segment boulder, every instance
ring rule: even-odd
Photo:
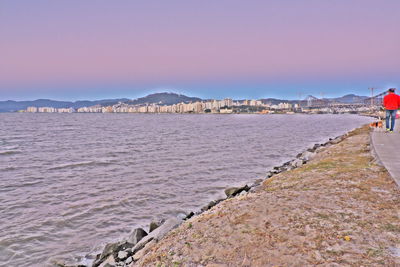
[[[183,220],[187,220],[194,216],[196,214],[194,212],[190,212]]]
[[[339,137],[339,138],[332,139],[330,142],[332,144],[336,144],[340,143],[343,139]]]
[[[254,181],[254,183],[249,187],[255,187],[260,185],[264,180],[262,179],[258,179]]]
[[[149,233],[153,231],[163,224],[165,221],[165,219],[160,219],[162,220],[152,221],[150,224],[149,229]]]
[[[210,209],[211,208],[216,205],[216,202],[214,201],[210,201],[207,205],[202,208],[201,207],[201,211],[205,211]]]
[[[248,194],[248,192],[247,191],[243,191],[238,195],[240,196],[244,196]]]
[[[235,195],[240,189],[239,187],[231,187],[226,189],[224,190],[226,191],[224,191],[227,197],[230,197]]]
[[[187,214],[182,212],[181,212],[177,214],[177,218],[182,219],[180,220],[184,220],[187,216]]]
[[[308,161],[312,159],[315,155],[316,153],[311,152],[307,151],[303,153],[302,158],[303,159],[306,161]]]
[[[273,173],[270,171],[266,173],[266,178],[269,178],[273,176]]]
[[[117,256],[119,251],[134,247],[132,246],[134,245],[126,241],[122,241],[120,242],[114,243],[110,243],[106,245],[99,257],[96,257],[96,260],[94,261],[92,266],[94,267],[101,266],[105,261],[105,260],[109,258],[109,256],[113,256],[114,261]]]
[[[296,168],[301,167],[299,166],[303,165],[303,160],[299,159],[297,159],[293,161],[292,164],[293,167]]]
[[[227,188],[225,191],[225,195],[226,193],[227,198],[232,197],[239,194],[243,191],[249,191],[250,189],[250,187],[246,185],[242,187],[235,187]]]
[[[105,261],[100,264],[99,267],[108,267],[115,266],[116,264],[115,260],[113,256],[114,255],[109,255],[105,260]]]
[[[128,242],[134,245],[135,245],[144,237],[148,235],[145,230],[144,230],[141,228],[136,228],[130,233],[128,238],[127,241]]]
[[[322,145],[318,143],[314,145],[313,148],[314,151],[318,148],[322,146]]]
[[[128,252],[126,251],[119,251],[118,254],[118,259],[121,261],[125,260],[128,256]]]
[[[276,167],[271,171],[269,171],[273,174],[277,174],[281,172],[281,169],[280,168],[276,168]]]
[[[131,250],[134,254],[135,253],[141,249],[148,243],[153,240],[158,241],[164,237],[167,233],[177,227],[184,221],[177,218],[173,217],[167,220],[159,227],[140,240]]]
[[[130,264],[131,262],[132,264],[133,258],[132,257],[128,257],[125,262],[126,265]]]

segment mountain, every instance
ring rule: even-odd
[[[307,100],[315,101],[319,101],[321,103],[335,103],[354,104],[363,103],[365,99],[369,98],[366,96],[360,96],[353,94],[348,94],[341,97],[335,98],[324,98],[320,99],[314,96],[310,95],[309,95],[305,98],[301,100],[289,100],[270,98],[260,100],[264,103],[275,105],[284,102],[294,104],[299,103],[303,103],[303,104],[307,102]]]
[[[0,101],[0,112],[14,112],[20,110],[24,110],[28,107],[43,107],[66,108],[72,108],[76,109],[81,107],[99,105],[106,106],[113,105],[117,103],[121,102],[129,104],[147,104],[155,103],[163,105],[171,105],[183,102],[187,103],[190,102],[202,101],[202,99],[195,97],[189,97],[184,95],[173,93],[155,93],[147,96],[132,100],[124,98],[120,99],[108,99],[92,101],[87,100],[71,102],[69,101],[58,101],[46,99],[40,99],[32,101],[15,101],[11,100],[5,101]]]
[[[267,104],[274,105],[278,105],[280,103],[289,103],[294,104],[298,102],[298,100],[288,100],[272,98],[267,98],[265,99],[261,99],[262,103]]]
[[[106,105],[110,105],[115,104],[119,102],[124,102],[130,100],[124,98],[122,99],[108,99],[92,101],[77,101],[73,102],[67,101],[60,101],[45,99],[40,99],[32,101],[15,101],[11,100],[5,101],[0,101],[0,112],[14,112],[19,110],[23,110],[30,106],[35,107],[44,107],[65,108],[69,108],[71,107],[76,109],[82,107],[87,106],[91,106],[99,104]]]
[[[184,95],[173,93],[155,93],[148,95],[148,96],[125,102],[127,104],[133,104],[133,105],[149,103],[155,103],[163,105],[171,105],[184,102],[185,103],[191,102],[202,101],[202,99],[195,97],[189,97]]]
[[[81,107],[99,105],[106,106],[115,104],[121,102],[134,105],[135,104],[150,104],[154,103],[162,105],[171,105],[183,102],[187,103],[190,102],[202,101],[202,98],[190,97],[180,94],[164,92],[166,93],[156,93],[132,100],[124,98],[120,99],[107,99],[91,101],[85,100],[72,102],[68,101],[58,101],[46,99],[40,99],[32,101],[15,101],[11,100],[5,101],[0,101],[0,112],[14,112],[19,110],[23,110],[30,106],[39,107],[69,108],[71,107],[76,109]],[[344,96],[336,98],[327,98],[319,99],[311,95],[303,100],[290,100],[271,98],[261,99],[261,102],[275,105],[284,102],[295,104],[301,102],[305,104],[308,98],[314,101],[321,101],[326,103],[330,102],[343,103],[362,103],[368,96],[360,96],[352,94],[349,94]]]
[[[363,103],[365,99],[370,98],[366,96],[358,96],[353,94],[349,94],[338,98],[336,98],[331,99],[332,101],[342,103]]]

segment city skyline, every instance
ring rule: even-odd
[[[397,46],[400,40],[397,28],[400,22],[397,12],[400,8],[400,1],[340,0],[335,2],[308,0],[299,2],[287,1],[204,1],[197,3],[175,0],[166,2],[130,1],[123,0],[113,3],[104,0],[94,1],[18,1],[4,0],[0,6],[0,34],[3,40],[0,44],[0,100],[30,100],[44,98],[68,100],[112,98],[128,97],[132,99],[146,94],[163,91],[170,91],[207,98],[219,98],[232,97],[237,99],[270,97],[296,99],[299,94],[334,97],[350,93],[369,95],[368,87],[386,88],[400,85],[400,57]]]

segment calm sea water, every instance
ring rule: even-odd
[[[197,210],[211,200],[223,197],[223,189],[229,186],[242,185],[263,177],[267,170],[290,159],[313,144],[323,142],[369,122],[370,118],[353,115],[149,115],[127,114],[8,114],[2,113],[0,120],[0,266],[35,266],[52,265],[57,259],[78,259],[88,253],[99,250],[106,242],[114,241],[128,234],[131,229],[137,227],[148,227],[150,220]]]

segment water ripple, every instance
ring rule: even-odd
[[[318,115],[312,116],[300,115],[286,116],[282,115],[264,116],[241,115],[223,116],[201,115],[142,115],[120,114],[111,117],[104,114],[0,114],[2,125],[0,132],[0,262],[6,266],[35,266],[54,265],[55,259],[72,259],[100,249],[103,244],[120,238],[135,227],[148,227],[150,220],[186,212],[198,209],[209,201],[223,196],[223,189],[227,186],[242,185],[263,176],[267,170],[288,160],[315,143],[320,143],[370,121],[369,118],[346,115]]]

